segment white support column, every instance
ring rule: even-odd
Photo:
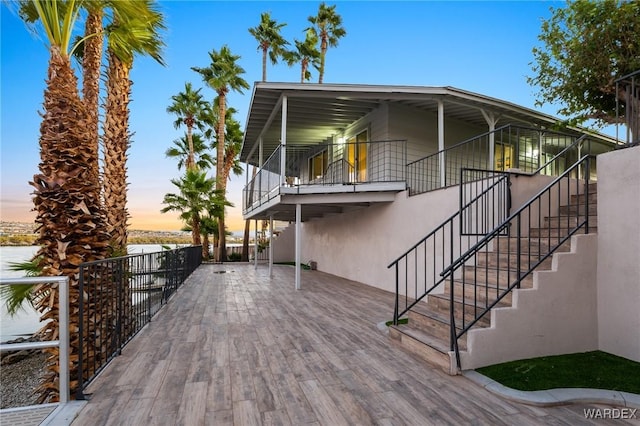
[[[301,256],[301,204],[296,204],[296,213],[295,236],[295,289],[300,291],[300,278]]]
[[[259,156],[258,160],[259,164],[259,168],[262,168],[264,162],[263,153],[263,139],[261,136],[259,139],[259,150],[258,154]]]
[[[488,125],[489,129],[489,146],[487,164],[487,170],[495,170],[495,127],[498,121],[499,117],[496,117],[493,113],[482,110],[481,111]]]
[[[281,170],[280,175],[280,186],[284,186],[286,182],[286,136],[287,114],[288,98],[285,96],[283,96],[282,103],[282,111],[281,134],[281,139],[280,166]]]
[[[442,151],[445,149],[444,114],[444,104],[442,101],[438,101],[438,151],[442,153],[439,156],[440,182],[442,187],[446,186],[446,182],[445,155]]]
[[[255,226],[254,247],[254,268],[257,269],[258,265],[258,220],[255,220]]]
[[[273,259],[273,216],[271,215],[269,219],[269,230],[270,234],[269,239],[269,253],[268,251],[269,259],[269,275],[270,279],[272,277]]]

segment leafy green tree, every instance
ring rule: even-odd
[[[340,15],[335,12],[336,5],[328,6],[323,2],[321,2],[317,15],[308,17],[308,21],[313,25],[307,29],[313,31],[320,41],[320,57],[319,78],[318,83],[322,84],[325,70],[325,65],[326,53],[329,47],[336,47],[340,38],[346,36],[346,31],[342,26],[342,19]]]
[[[265,12],[261,14],[261,20],[259,25],[255,27],[249,28],[249,32],[258,42],[258,50],[262,50],[262,81],[266,81],[267,77],[267,55],[273,65],[277,64],[278,60],[282,56],[285,51],[285,46],[289,44],[280,34],[281,29],[286,26],[285,22],[280,24],[272,19],[269,12]]]
[[[534,61],[533,66],[534,76],[527,79],[529,83],[540,88],[537,104],[561,102],[559,113],[569,118],[568,122],[575,124],[591,120],[600,125],[615,123],[616,117],[616,100],[621,103],[624,118],[628,125],[640,122],[640,101],[638,92],[631,94],[622,89],[616,92],[615,80],[640,69],[640,2],[611,0],[597,1],[578,0],[558,9],[551,8],[552,16],[543,22],[539,39],[544,45],[533,49]],[[636,125],[631,130],[637,140],[640,130]],[[635,120],[625,111],[635,111]],[[627,100],[635,105],[634,109],[626,104]]]
[[[233,54],[226,45],[221,48],[219,52],[214,49],[209,54],[211,62],[207,68],[191,67],[201,75],[205,83],[217,93],[219,106],[218,113],[217,139],[216,150],[216,188],[226,197],[226,181],[223,177],[225,149],[225,133],[226,99],[227,95],[230,90],[242,92],[242,89],[249,89],[249,84],[240,76],[246,72],[237,62],[241,57]],[[220,242],[218,246],[217,261],[224,261],[226,256],[224,216],[224,211],[219,218],[219,234]]]
[[[320,51],[317,50],[318,39],[314,31],[308,30],[305,33],[305,40],[301,41],[294,39],[296,50],[292,50],[286,51],[282,56],[289,66],[291,66],[300,63],[301,67],[300,82],[303,83],[311,79],[311,73],[308,67],[313,66],[317,71],[320,67]]]
[[[201,89],[193,90],[192,83],[186,82],[184,90],[171,98],[173,102],[167,109],[167,113],[175,114],[177,118],[173,125],[176,129],[185,124],[187,130],[188,154],[185,164],[187,169],[197,167],[195,160],[195,148],[192,134],[194,127],[202,128],[200,117],[206,105],[206,102],[200,92]]]
[[[178,159],[178,168],[179,170],[186,166],[187,159],[192,155],[194,163],[197,169],[208,169],[215,164],[214,159],[208,153],[208,146],[202,134],[198,133],[192,134],[191,147],[190,149],[187,135],[173,141],[173,146],[169,148],[165,151],[165,156],[169,158],[174,158]]]

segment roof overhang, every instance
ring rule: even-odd
[[[254,86],[246,124],[240,160],[253,164],[257,163],[259,142],[262,138],[264,159],[279,145],[282,138],[282,105],[285,98],[287,106],[286,139],[288,145],[301,144],[315,144],[326,141],[359,119],[365,116],[385,103],[395,103],[437,114],[439,102],[443,104],[446,116],[487,128],[489,117],[497,124],[516,124],[547,128],[554,127],[559,121],[555,117],[504,101],[451,87],[428,87],[334,84],[286,83],[256,82]]]

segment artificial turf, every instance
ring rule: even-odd
[[[535,358],[498,364],[477,369],[478,372],[510,388],[526,391],[530,391],[560,388],[589,388],[621,391],[640,394],[640,363],[601,351],[590,352]]]

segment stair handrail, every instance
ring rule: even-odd
[[[430,293],[443,282],[447,278],[441,278],[434,283],[429,289],[425,289],[424,293],[413,302],[405,307],[403,311],[399,312],[399,292],[398,265],[401,260],[405,258],[418,247],[432,237],[438,234],[438,232],[444,229],[449,225],[453,230],[453,223],[456,218],[460,216],[462,211],[478,201],[483,197],[495,190],[501,184],[505,183],[508,192],[509,182],[509,177],[511,173],[496,171],[495,173],[499,176],[494,183],[486,188],[480,193],[456,212],[450,216],[441,223],[428,234],[416,243],[393,261],[386,267],[389,269],[395,265],[396,269],[396,289],[393,323],[397,326],[399,318],[407,312],[421,300]],[[453,258],[453,254],[451,251],[451,258]]]
[[[590,162],[593,157],[589,154],[586,154],[541,190],[526,203],[509,216],[505,221],[477,242],[447,268],[440,273],[443,280],[449,278],[451,282],[450,300],[451,336],[450,349],[455,352],[459,369],[460,363],[459,349],[457,341],[461,337],[482,318],[509,293],[520,286],[521,281],[532,273],[535,268],[548,258],[573,235],[581,228],[585,227],[585,233],[589,233],[589,188]],[[477,254],[499,235],[500,231],[511,226],[516,219],[517,240],[516,244],[517,250],[516,256],[517,262],[517,269],[514,283],[510,282],[503,292],[492,302],[487,304],[480,313],[474,312],[474,318],[468,322],[465,321],[464,300],[463,305],[462,325],[459,332],[456,331],[454,308],[454,293],[453,288],[454,272],[466,262]],[[538,261],[529,265],[526,272],[522,272],[521,265],[521,248],[520,244],[521,232],[521,221],[522,213],[538,201],[564,178],[569,178],[572,172],[582,166],[584,162],[586,169],[584,180],[584,220],[573,228],[567,230],[567,235],[562,237],[558,236],[558,242],[543,255],[538,252]],[[551,240],[550,231],[547,239]],[[576,215],[579,219],[580,212]],[[528,252],[530,258],[531,252]]]
[[[442,271],[441,275],[448,274],[452,269],[457,268],[458,264],[467,260],[470,257],[463,258],[470,253],[474,255],[474,249],[482,247],[481,243],[491,237],[502,231],[505,227],[515,216],[519,214],[552,186],[554,185],[556,181],[564,177],[581,163],[585,157],[591,157],[590,153],[587,153],[568,169],[541,190],[526,203],[513,213],[509,215],[506,219],[493,230],[487,234],[464,254],[462,255],[447,268]],[[538,174],[567,151],[577,146],[581,146],[585,140],[589,141],[587,135],[582,135],[579,139],[561,151],[531,174],[518,172],[508,172],[514,174],[532,176]],[[462,212],[468,205],[460,209]],[[587,182],[589,176],[587,172]]]

